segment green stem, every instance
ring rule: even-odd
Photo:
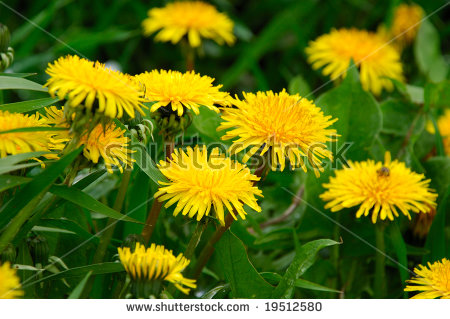
[[[116,220],[108,217],[107,223],[100,237],[100,241],[92,261],[92,264],[97,264],[103,262],[109,244],[113,235],[115,228]],[[126,169],[123,174],[121,183],[119,187],[118,193],[114,204],[113,209],[119,212],[122,208],[131,175],[132,170]],[[87,284],[83,294],[83,298],[87,298],[92,288],[96,276],[91,276]]]
[[[211,257],[214,251],[214,247],[216,243],[220,240],[223,235],[231,226],[234,221],[234,219],[230,213],[228,213],[225,218],[225,226],[219,226],[203,248],[196,263],[194,271],[194,278],[198,279],[203,269]],[[257,168],[253,175],[260,177],[262,181],[267,174],[268,170],[267,159],[266,157],[266,161],[261,166]],[[258,184],[255,180],[254,185]]]
[[[163,203],[154,197],[152,206],[148,215],[143,229],[141,234],[144,240],[144,243],[148,244],[150,240],[156,225]],[[170,157],[173,152],[175,143],[174,141],[174,137],[168,137],[165,144],[165,153],[167,158],[171,158]]]
[[[191,260],[192,256],[194,256],[194,252],[200,241],[203,233],[207,227],[208,225],[209,219],[210,218],[206,217],[205,218],[198,222],[196,227],[191,237],[186,249],[184,256],[189,260]]]
[[[384,233],[385,225],[381,224],[377,224],[375,228],[376,242],[376,246],[378,250],[375,257],[375,271],[374,294],[374,298],[385,298],[386,294],[386,285],[385,262],[386,261],[385,254],[385,246]]]

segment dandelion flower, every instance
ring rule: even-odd
[[[219,152],[218,148],[213,149],[208,159],[206,145],[201,148],[197,146],[193,149],[188,147],[186,151],[180,150],[175,150],[169,162],[161,161],[158,166],[162,173],[168,178],[169,182],[159,182],[160,188],[155,195],[160,201],[168,201],[164,207],[169,207],[177,202],[174,212],[175,216],[181,213],[192,218],[197,214],[197,221],[201,220],[203,216],[208,216],[212,205],[214,207],[215,215],[222,225],[225,225],[224,205],[233,218],[237,219],[235,212],[243,219],[245,219],[244,203],[256,211],[261,211],[255,196],[262,196],[262,192],[252,184],[260,179],[251,173],[246,166],[232,160]]]
[[[68,130],[60,131],[56,131],[53,137],[56,141],[62,142],[66,142],[70,140],[69,130],[71,126],[67,122],[64,116],[64,108],[59,109],[55,106],[51,106],[49,107],[45,107],[46,114],[42,116],[46,124],[51,125],[55,127],[65,128]]]
[[[221,139],[226,140],[236,138],[231,149],[231,153],[237,153],[247,148],[251,147],[242,160],[246,163],[251,156],[261,149],[261,155],[270,152],[272,170],[276,170],[278,162],[282,171],[285,167],[285,158],[288,158],[292,167],[301,167],[306,173],[305,157],[311,163],[317,176],[322,169],[321,164],[321,159],[326,158],[332,159],[332,153],[327,149],[326,142],[334,140],[332,136],[336,136],[336,129],[326,129],[338,119],[331,120],[331,116],[325,116],[319,107],[315,106],[313,102],[298,95],[290,95],[284,91],[275,94],[271,91],[254,93],[243,93],[245,99],[242,101],[237,99],[233,102],[236,107],[223,109],[222,119],[225,121],[220,124],[218,130],[230,129]]]
[[[390,153],[386,152],[384,163],[369,160],[360,162],[349,162],[349,166],[335,172],[336,177],[331,177],[329,183],[323,185],[327,190],[319,197],[328,202],[325,207],[335,212],[345,208],[360,206],[356,214],[357,218],[371,214],[372,222],[376,223],[378,217],[382,220],[388,219],[392,221],[399,216],[398,209],[411,220],[410,211],[417,213],[429,213],[436,205],[437,194],[429,188],[430,180],[424,180],[424,175],[413,172],[402,163],[396,160],[391,161]]]
[[[51,151],[60,151],[66,146],[62,143],[56,142],[51,139],[55,132],[47,131],[31,131],[29,132],[15,132],[0,134],[0,157],[4,157],[8,155],[14,155],[23,153],[43,151],[49,153],[42,155],[48,159],[56,159],[58,158],[57,154]],[[19,113],[10,113],[7,111],[0,111],[0,127],[2,131],[7,131],[16,129],[38,127],[47,127],[49,126],[44,119],[40,119],[39,114],[28,115]]]
[[[50,78],[45,85],[49,90],[51,97],[56,95],[61,99],[67,98],[68,102],[68,106],[72,108],[86,108],[92,112],[99,112],[110,118],[122,118],[124,110],[130,117],[134,118],[136,110],[143,115],[142,104],[141,90],[138,85],[131,80],[130,77],[120,72],[109,69],[103,64],[75,56],[68,55],[60,58],[53,63],[49,65],[46,71],[50,76]]]
[[[99,123],[91,132],[84,134],[81,138],[79,145],[84,145],[83,153],[85,157],[94,163],[98,163],[100,156],[104,159],[105,165],[109,173],[113,173],[112,168],[113,165],[117,166],[121,172],[123,172],[122,163],[126,166],[132,167],[133,160],[130,155],[132,152],[129,147],[129,143],[130,141],[128,137],[124,136],[125,130],[118,128],[115,124],[111,123],[106,127]]]
[[[438,119],[437,124],[441,137],[442,137],[444,146],[445,152],[449,157],[450,155],[450,109],[446,109],[444,114]],[[427,124],[427,129],[431,134],[435,134],[435,129],[431,121]]]
[[[421,265],[419,265],[414,271],[418,276],[407,281],[408,285],[406,286],[405,291],[421,291],[410,299],[433,299],[437,298],[444,299],[450,299],[450,260],[445,258],[440,261],[437,261],[432,264],[428,262],[428,267]]]
[[[195,280],[183,277],[182,272],[189,264],[190,260],[186,259],[181,252],[176,258],[171,251],[164,248],[164,246],[152,244],[151,247],[146,249],[142,244],[137,243],[133,253],[129,247],[118,248],[119,258],[126,271],[134,281],[145,281],[149,282],[162,280],[167,281],[173,284],[183,293],[188,294],[191,288],[196,288]]]
[[[0,265],[0,299],[15,299],[24,295],[24,292],[20,288],[20,282],[19,278],[16,274],[16,270],[10,268],[9,262]]]
[[[390,29],[390,32],[395,41],[402,44],[402,46],[409,44],[413,42],[416,36],[421,23],[422,18],[424,17],[424,13],[423,9],[419,6],[415,4],[409,5],[405,4],[401,4],[395,9],[392,25]]]
[[[318,37],[315,41],[311,41],[306,51],[308,58],[308,62],[312,64],[313,69],[318,69],[324,67],[322,73],[326,76],[330,76],[332,80],[345,77],[352,58],[355,64],[360,70],[360,80],[364,90],[369,91],[376,95],[380,94],[383,88],[390,91],[394,88],[393,84],[390,78],[403,82],[402,67],[399,52],[385,41],[384,37],[372,32],[354,29],[339,29]]]
[[[140,83],[144,87],[145,99],[150,102],[155,102],[151,107],[150,111],[153,112],[170,104],[171,109],[181,117],[186,109],[192,109],[195,114],[199,115],[199,107],[202,105],[219,113],[219,111],[215,104],[224,106],[229,105],[229,93],[219,91],[222,85],[213,86],[213,78],[206,76],[202,76],[192,71],[184,73],[176,71],[155,70],[140,74],[135,76],[135,80]]]
[[[225,42],[231,46],[235,41],[235,37],[233,34],[233,21],[229,19],[227,15],[218,12],[216,8],[210,4],[199,1],[177,1],[168,4],[163,8],[154,8],[148,11],[148,18],[142,22],[144,35],[148,36],[160,30],[155,38],[158,41],[177,43],[186,35],[191,47],[197,47],[201,45],[202,38],[211,39],[221,45]]]

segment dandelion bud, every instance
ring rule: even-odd
[[[28,239],[28,244],[30,251],[30,253],[35,264],[36,265],[46,265],[48,261],[49,253],[49,247],[48,242],[46,238],[40,235],[36,236]]]
[[[12,264],[14,263],[17,255],[16,250],[16,249],[12,244],[8,244],[2,252],[0,256],[0,264],[2,263],[9,262]]]
[[[0,24],[0,72],[2,72],[6,69],[13,63],[14,57],[14,52],[13,48],[9,47],[10,41],[10,33],[8,27],[4,25]]]

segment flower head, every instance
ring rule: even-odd
[[[0,134],[0,157],[4,157],[8,155],[13,155],[23,153],[42,151],[49,153],[42,155],[49,159],[57,159],[58,155],[52,151],[61,151],[65,145],[60,141],[56,141],[51,138],[55,135],[54,131],[30,131],[28,132],[15,132]],[[49,126],[44,119],[40,118],[39,113],[29,115],[18,113],[10,113],[7,111],[0,111],[0,127],[2,131],[7,131],[17,129],[37,127],[47,127]]]
[[[61,99],[67,98],[70,108],[85,108],[94,113],[100,112],[110,118],[122,118],[124,110],[130,117],[134,118],[136,110],[143,115],[142,104],[141,90],[138,85],[131,80],[130,77],[120,72],[109,69],[103,64],[75,56],[68,55],[60,58],[53,63],[49,65],[46,71],[51,77],[44,86],[48,87],[50,95],[54,96],[56,95]]]
[[[250,157],[262,148],[261,155],[270,152],[272,169],[275,171],[279,162],[281,171],[285,169],[285,158],[287,157],[293,167],[302,167],[306,173],[305,159],[309,160],[317,176],[323,169],[320,165],[323,158],[332,158],[332,153],[326,149],[326,142],[333,140],[332,136],[336,136],[336,130],[328,129],[337,119],[331,120],[331,116],[325,116],[319,107],[315,106],[313,102],[297,95],[290,95],[284,91],[275,94],[271,91],[254,93],[243,93],[245,100],[236,99],[233,103],[237,107],[223,109],[222,119],[225,121],[220,124],[218,130],[231,129],[221,138],[225,140],[238,138],[231,149],[232,153],[237,153],[249,147],[251,147],[242,160],[246,163]]]
[[[53,137],[54,140],[60,142],[64,143],[70,140],[70,136],[69,131],[70,126],[67,122],[64,116],[64,108],[59,109],[55,106],[51,106],[49,107],[45,107],[46,114],[41,116],[45,123],[55,127],[65,128],[68,130],[60,131],[56,131]]]
[[[222,45],[225,41],[228,45],[232,45],[236,41],[233,32],[233,21],[229,19],[227,15],[218,12],[216,8],[210,4],[200,1],[177,1],[168,4],[163,8],[154,8],[148,11],[148,18],[143,21],[142,24],[144,30],[144,34],[148,36],[157,31],[160,30],[155,39],[158,41],[177,43],[186,35],[191,47],[197,47],[201,45],[201,38],[211,39]]]
[[[184,278],[181,272],[189,265],[190,260],[186,259],[181,252],[176,258],[171,251],[164,248],[164,246],[152,244],[150,248],[146,248],[137,242],[133,253],[129,247],[122,248],[118,248],[119,258],[125,269],[134,281],[150,281],[163,280],[174,284],[183,293],[188,294],[191,288],[196,288],[195,280]]]
[[[112,173],[112,165],[118,166],[119,170],[123,173],[122,163],[126,166],[131,167],[134,160],[129,156],[132,152],[129,147],[129,143],[130,141],[128,137],[124,136],[125,131],[119,128],[114,124],[112,123],[105,127],[99,123],[93,130],[88,133],[84,134],[81,138],[79,145],[84,145],[83,153],[85,157],[94,163],[98,163],[100,156],[103,158],[108,172]]]
[[[184,73],[176,71],[155,70],[140,74],[135,76],[135,80],[143,85],[145,94],[145,99],[150,102],[155,102],[151,107],[151,113],[170,104],[170,108],[180,116],[184,114],[184,108],[192,109],[195,114],[199,114],[199,107],[202,105],[219,113],[219,111],[215,104],[224,106],[229,104],[229,97],[228,93],[219,91],[222,85],[213,86],[213,78],[206,76],[202,76],[192,71]]]
[[[391,36],[395,38],[400,44],[405,45],[413,42],[416,36],[421,23],[422,18],[424,17],[424,13],[423,9],[419,6],[415,4],[410,5],[404,4],[400,4],[395,10],[392,25],[390,31]]]
[[[15,299],[24,295],[24,292],[20,288],[20,282],[19,278],[16,274],[15,270],[11,268],[9,262],[0,265],[0,299]]]
[[[323,185],[327,190],[319,197],[328,202],[324,208],[330,208],[333,212],[360,205],[355,217],[372,215],[372,222],[376,223],[378,217],[382,220],[388,219],[393,220],[399,216],[398,209],[411,220],[410,211],[417,213],[429,213],[436,205],[437,194],[432,190],[428,188],[430,180],[424,180],[424,175],[413,172],[402,163],[396,160],[391,161],[390,153],[386,152],[384,163],[369,160],[360,162],[349,162],[349,166],[335,172],[336,177],[331,177],[329,183]]]
[[[351,60],[360,68],[360,78],[363,89],[371,92],[376,95],[379,95],[383,88],[389,91],[393,89],[393,84],[390,78],[403,82],[402,67],[399,52],[385,41],[384,37],[372,32],[354,29],[339,29],[318,37],[315,41],[311,41],[306,51],[308,58],[308,62],[312,64],[313,69],[318,69],[324,67],[322,73],[334,80],[345,77]]]
[[[421,265],[419,265],[414,271],[418,276],[407,281],[408,285],[406,286],[405,291],[421,291],[410,299],[433,299],[437,298],[444,299],[450,299],[450,260],[445,258],[440,261],[437,261],[432,264],[428,262],[428,267]]]
[[[438,129],[443,140],[445,152],[449,157],[450,155],[450,109],[446,109],[444,114],[440,117],[439,118],[437,122]],[[427,129],[431,134],[435,134],[435,129],[431,121],[427,125]]]
[[[224,206],[233,217],[237,219],[235,212],[243,219],[245,218],[244,204],[257,211],[261,211],[255,196],[262,196],[262,192],[252,184],[260,179],[253,175],[246,166],[232,160],[219,152],[218,148],[213,149],[208,159],[206,146],[201,147],[197,146],[193,149],[188,147],[186,151],[180,150],[175,150],[171,159],[166,162],[160,160],[159,169],[168,178],[169,182],[158,182],[161,186],[159,190],[155,195],[161,201],[169,200],[164,207],[168,207],[178,202],[174,212],[175,216],[182,211],[182,215],[187,215],[192,218],[196,215],[199,222],[204,215],[208,216],[212,205],[214,208],[215,214],[221,224],[225,225]]]

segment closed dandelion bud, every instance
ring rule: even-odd
[[[40,235],[36,236],[28,239],[28,244],[30,251],[30,253],[35,264],[36,265],[46,265],[48,261],[49,253],[49,247],[48,242],[46,238]]]
[[[14,52],[13,48],[9,47],[10,41],[10,33],[8,27],[4,25],[0,24],[0,72],[2,72],[6,69],[13,63],[14,57]]]
[[[134,123],[137,121],[132,121],[133,124],[127,125],[126,126],[129,130],[132,135],[140,142],[147,144],[150,138],[153,140],[153,123],[149,120],[145,119],[138,123]]]
[[[8,28],[6,25],[0,24],[0,52],[6,52],[9,46],[10,42],[10,33]]]
[[[125,239],[122,244],[122,248],[128,247],[129,249],[130,247],[131,252],[134,252],[137,242],[138,243],[144,246],[145,245],[144,240],[144,238],[139,234],[129,234]]]
[[[155,111],[152,115],[160,129],[160,134],[167,136],[174,136],[183,131],[187,129],[192,122],[192,116],[185,108],[181,116],[178,115],[178,111],[174,111],[170,105],[166,107],[161,107]]]
[[[0,264],[8,262],[14,265],[16,257],[17,253],[16,254],[16,249],[12,244],[8,244],[1,254],[0,257]]]

